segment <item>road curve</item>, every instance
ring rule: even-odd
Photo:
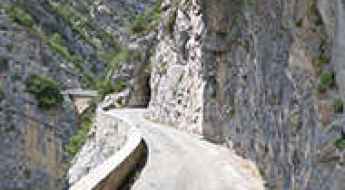
[[[108,114],[120,117],[135,126],[137,126],[142,133],[149,150],[147,163],[131,189],[136,190],[259,190],[263,189],[263,182],[256,169],[252,163],[239,157],[232,151],[222,146],[213,144],[203,140],[199,137],[184,133],[173,128],[157,124],[144,119],[143,116],[145,110],[137,109],[121,109],[108,111]]]

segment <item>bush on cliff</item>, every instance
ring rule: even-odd
[[[119,80],[115,83],[114,83],[110,80],[100,80],[96,81],[96,89],[98,92],[100,100],[101,100],[107,95],[115,92],[119,92],[123,90],[126,86],[126,83],[124,81],[120,80]]]
[[[3,88],[2,84],[1,86],[0,84],[0,101],[1,101],[5,98],[5,94]]]
[[[82,146],[83,146],[87,139],[88,133],[92,126],[94,115],[94,106],[91,106],[87,111],[82,114],[80,118],[81,120],[80,128],[75,135],[70,138],[69,142],[66,146],[65,149],[69,156],[74,157],[79,151]]]
[[[146,33],[151,31],[157,27],[160,19],[161,10],[160,9],[162,1],[160,0],[158,0],[155,5],[152,9],[147,10],[141,14],[136,16],[134,19],[133,23],[130,26],[130,30],[132,34],[141,34]]]
[[[335,74],[331,72],[325,71],[321,73],[320,78],[319,84],[318,88],[319,92],[324,92],[329,88],[333,87],[335,83]]]
[[[38,106],[43,109],[49,109],[60,105],[63,101],[63,97],[60,92],[59,86],[57,82],[49,78],[37,75],[31,75],[27,80],[25,84],[26,84],[26,90],[33,95],[38,102]]]
[[[345,138],[341,137],[342,138],[338,138],[334,143],[337,148],[341,150],[344,150],[345,148]]]
[[[27,27],[32,27],[34,25],[34,21],[30,14],[29,14],[23,9],[17,6],[11,6],[6,9],[8,14],[12,20],[16,22],[21,25],[23,25]]]
[[[343,113],[344,111],[344,105],[343,101],[339,98],[338,98],[334,100],[333,101],[334,112],[336,113]]]

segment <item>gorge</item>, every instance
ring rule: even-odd
[[[207,179],[216,182],[224,177],[225,182],[221,186],[214,185],[213,189],[231,189],[226,184],[234,184],[232,174],[239,172],[239,186],[232,189],[339,190],[345,189],[344,151],[345,147],[344,105],[345,97],[345,55],[345,2],[341,0],[92,0],[0,0],[0,189],[9,190],[69,189],[122,150],[131,134],[127,122],[117,122],[117,117],[129,119],[132,128],[138,128],[147,147],[146,162],[130,180],[132,185],[123,189],[212,189]],[[86,109],[77,114],[75,109],[80,105],[62,93],[72,89],[83,89],[97,93],[89,101]],[[218,163],[231,162],[232,172],[222,170]],[[162,163],[151,163],[157,155],[161,156]],[[240,163],[249,163],[252,173],[244,173],[247,164]],[[249,179],[253,179],[250,187],[241,186]],[[200,179],[207,181],[204,186],[198,187]],[[229,151],[229,159],[224,158],[223,151]],[[104,112],[113,116],[104,118]],[[213,166],[207,171],[203,166]],[[136,112],[138,107],[146,110]],[[150,173],[152,165],[156,172]],[[187,170],[177,170],[183,166]]]

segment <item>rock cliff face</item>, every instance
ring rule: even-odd
[[[26,83],[32,74],[39,74],[43,76],[48,76],[60,82],[62,87],[73,86],[77,87],[79,85],[78,78],[65,68],[61,57],[48,50],[47,45],[42,43],[35,35],[30,34],[26,28],[14,23],[4,11],[5,10],[0,8],[0,78],[1,94],[0,111],[0,159],[1,163],[0,170],[0,189],[62,189],[65,185],[64,175],[67,168],[66,162],[68,157],[64,152],[63,148],[75,129],[75,120],[72,107],[68,103],[60,105],[53,109],[47,110],[42,110],[38,105],[37,101],[32,94],[28,93]]]
[[[267,182],[267,189],[343,190],[345,177],[344,165],[345,133],[344,123],[345,77],[345,2],[339,0],[164,0],[158,12],[145,13],[145,8],[153,6],[156,0],[2,0],[0,6],[0,189],[62,189],[65,185],[66,161],[70,158],[63,149],[76,129],[76,119],[70,102],[61,100],[59,93],[63,89],[85,87],[107,92],[104,82],[125,81],[127,89],[114,99],[110,98],[106,105],[110,107],[119,96],[127,98],[125,103],[133,106],[146,105],[148,96],[150,100],[148,117],[153,120],[173,125],[188,132],[201,134],[207,139],[233,147],[239,154],[256,162]],[[101,125],[96,125],[99,135],[91,130],[88,142],[74,162],[72,183],[111,154],[113,149],[120,147],[123,139],[116,146],[108,145],[118,134],[113,131],[102,130]],[[131,29],[135,31],[145,30],[145,35],[130,37],[128,24],[140,13],[145,14],[136,21],[138,25]],[[148,32],[148,26],[155,28],[154,20],[159,12],[161,16],[157,40],[155,30]],[[145,24],[144,17],[152,21]],[[148,79],[152,87],[148,91]],[[91,149],[97,145],[100,149]],[[156,54],[152,61],[151,54]]]
[[[184,130],[201,134],[212,141],[225,142],[236,149],[239,154],[256,161],[266,179],[268,189],[344,189],[344,127],[343,113],[344,89],[344,79],[343,42],[345,38],[343,27],[344,20],[343,13],[345,9],[342,0],[287,0],[221,0],[217,1],[199,0],[164,0],[162,7],[162,15],[155,60],[151,77],[151,100],[149,106],[151,119],[174,125]]]
[[[1,0],[0,7],[0,160],[0,189],[7,190],[21,189],[30,190],[57,190],[66,188],[67,182],[66,174],[71,156],[66,153],[66,146],[77,129],[77,123],[72,103],[67,98],[62,102],[60,93],[65,89],[82,87],[89,88],[98,88],[96,84],[98,79],[103,79],[106,72],[113,69],[113,61],[122,48],[120,44],[129,44],[133,41],[128,34],[128,25],[135,15],[144,11],[145,7],[153,5],[153,0],[117,0],[83,1],[27,0]]]

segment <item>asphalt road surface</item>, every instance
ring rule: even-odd
[[[140,130],[149,149],[147,162],[140,175],[134,183],[131,189],[136,190],[264,190],[263,182],[258,172],[253,163],[238,156],[231,150],[220,145],[216,145],[206,141],[198,136],[185,133],[177,130],[172,127],[161,125],[144,119],[143,115],[146,110],[136,109],[120,109],[108,111],[110,115],[115,115],[130,122]]]

